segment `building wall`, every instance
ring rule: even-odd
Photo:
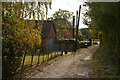
[[[47,41],[49,40],[47,38],[43,38],[43,42],[46,46],[48,44]]]
[[[53,26],[52,26],[50,30],[49,36],[48,37],[43,39],[43,43],[46,45],[46,49],[48,49],[48,40],[52,38],[53,39],[55,39],[55,32]]]
[[[50,30],[50,35],[49,33],[48,39],[53,38],[55,39],[55,32],[53,26],[52,26]]]

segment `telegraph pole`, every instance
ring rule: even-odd
[[[78,14],[78,10],[76,13],[76,35],[75,48],[75,52],[77,49],[77,45],[78,39],[77,41],[78,37],[78,29],[79,25],[80,17],[81,5],[79,7],[79,16]]]
[[[75,22],[75,16],[73,16],[73,38],[75,38],[74,34],[74,30]]]

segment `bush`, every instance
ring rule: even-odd
[[[3,66],[2,71],[2,75],[3,73],[2,77],[3,79],[7,77],[9,77],[15,75],[15,74],[17,70],[20,66],[22,58],[23,52],[23,50],[21,50],[19,45],[17,41],[14,37],[15,36],[9,35],[8,37],[8,34],[13,34],[13,29],[11,29],[11,33],[4,33],[7,31],[3,29],[3,38],[4,36],[2,43],[2,68]]]
[[[9,77],[13,77],[17,72],[17,69],[20,67],[23,54],[28,52],[29,50],[34,49],[35,46],[38,45],[40,46],[41,44],[41,25],[38,26],[38,29],[33,29],[34,24],[35,26],[35,21],[32,21],[28,22],[27,20],[21,19],[20,18],[16,12],[18,12],[18,10],[14,8],[20,7],[18,8],[22,7],[17,5],[19,5],[19,3],[16,3],[12,4],[12,7],[10,7],[10,2],[6,3],[3,3],[2,6],[2,11],[4,15],[3,17],[2,15],[2,35],[3,39],[2,44],[2,70],[3,68],[2,73],[2,78],[4,79]],[[4,12],[9,12],[5,14],[4,13]],[[13,9],[15,10],[12,10]],[[12,15],[13,14],[15,15]]]
[[[69,51],[72,52],[70,51],[75,51],[75,40],[69,39],[65,39],[61,40],[56,40],[55,45],[55,51]],[[79,46],[80,44],[78,40],[78,44],[77,49],[81,48]]]
[[[79,41],[83,41],[83,36],[82,35],[78,35],[78,39]]]

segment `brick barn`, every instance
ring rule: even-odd
[[[47,51],[47,53],[53,52],[54,48],[54,45],[56,37],[56,31],[53,21],[44,21],[42,24],[42,41],[44,46],[45,44]],[[38,21],[36,19],[36,23],[35,21],[36,25],[37,28],[38,23],[37,25]]]
[[[42,24],[42,36],[41,34],[42,38],[42,45],[45,45],[47,53],[50,53],[54,51],[54,48],[55,40],[58,39],[60,38],[56,38],[59,36],[63,38],[64,39],[72,39],[74,35],[73,34],[73,30],[74,30],[72,25],[65,19],[56,19],[52,21],[46,20],[44,20]],[[38,25],[38,21],[36,19],[35,24],[36,29]]]
[[[65,19],[57,19],[53,20],[53,21],[56,28],[56,31],[58,35],[56,36],[59,36],[65,39],[72,39],[74,37],[73,30],[74,30],[72,25]]]

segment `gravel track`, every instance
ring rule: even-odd
[[[46,66],[41,70],[36,72],[36,74],[32,75],[32,74],[24,77],[27,78],[95,78],[95,74],[90,64],[90,60],[92,56],[92,55],[96,50],[98,47],[98,45],[94,45],[87,48],[83,49],[82,49],[76,52],[77,54],[74,55],[76,56],[72,55],[67,56],[55,61],[55,62],[47,66]]]

